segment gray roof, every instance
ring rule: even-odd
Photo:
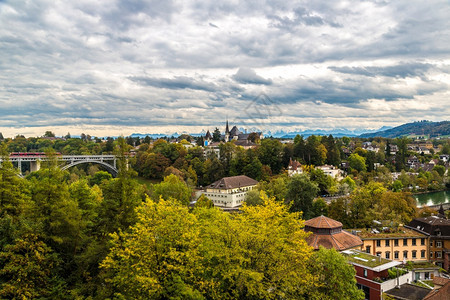
[[[250,186],[253,186],[259,183],[255,180],[249,177],[244,175],[239,176],[225,177],[215,182],[208,186],[207,187],[207,188],[218,189],[231,189]]]
[[[403,299],[420,300],[422,299],[431,292],[431,289],[421,287],[407,283],[402,285],[401,284],[400,288],[394,288],[385,292],[387,295],[397,297],[395,298]]]

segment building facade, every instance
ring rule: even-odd
[[[407,226],[409,228],[417,232],[429,236],[429,253],[428,260],[438,266],[448,271],[450,270],[449,266],[450,246],[450,220],[444,218],[442,206],[438,216],[433,216],[422,218],[418,218],[411,221]]]
[[[351,231],[355,234],[360,237],[363,242],[361,249],[363,251],[370,254],[397,261],[401,261],[426,262],[428,259],[428,236],[405,227],[401,227],[397,230],[383,231],[379,231],[375,229],[358,229]]]
[[[244,175],[239,175],[241,176],[225,177],[207,186],[204,190],[199,192],[197,196],[199,197],[202,193],[212,201],[214,205],[223,208],[235,208],[241,206],[245,199],[248,192],[249,191],[255,188],[258,183],[257,181],[249,177]]]
[[[356,271],[356,279],[358,288],[364,291],[365,299],[374,300],[378,300],[382,299],[382,295],[383,293],[396,287],[412,281],[412,273],[404,271],[403,274],[390,275],[388,270],[397,270],[393,268],[402,264],[399,262],[375,256],[361,251],[353,250],[346,250],[341,252],[349,263],[353,265]]]

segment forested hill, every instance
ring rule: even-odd
[[[450,121],[435,122],[427,121],[421,121],[419,122],[409,123],[405,124],[386,130],[372,133],[368,133],[360,135],[360,137],[365,138],[376,137],[391,138],[395,138],[403,136],[407,136],[424,135],[431,137],[446,136],[450,135]]]

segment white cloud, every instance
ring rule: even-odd
[[[90,131],[92,135],[109,130],[128,134],[138,129],[177,131],[186,130],[198,131],[220,125],[226,117],[244,122],[248,115],[243,109],[261,93],[268,95],[284,113],[283,117],[271,118],[267,128],[299,127],[324,128],[342,127],[355,128],[367,126],[373,128],[421,119],[443,120],[450,114],[448,104],[450,69],[450,5],[445,1],[427,3],[360,1],[296,1],[266,1],[262,3],[231,1],[225,3],[186,1],[115,1],[106,5],[100,1],[11,1],[0,1],[0,132],[42,134],[43,128],[60,128],[63,135],[68,129]]]

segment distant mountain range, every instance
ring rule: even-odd
[[[420,122],[409,123],[385,130],[370,133],[366,133],[359,135],[359,137],[366,138],[380,137],[387,138],[395,138],[405,136],[427,136],[431,137],[446,136],[450,136],[450,121],[435,122],[427,121],[418,121]]]
[[[331,134],[335,137],[341,137],[345,136],[350,137],[356,137],[363,133],[372,132],[376,132],[392,128],[385,126],[377,130],[354,130],[354,131],[342,128],[331,130],[327,130],[317,129],[313,130],[293,131],[286,131],[282,130],[276,131],[263,131],[264,136],[268,137],[272,137],[286,139],[293,139],[297,135],[301,135],[306,138],[312,135],[317,135],[322,136]],[[131,134],[131,137],[137,137],[144,138],[148,136],[155,139],[166,137],[177,137],[183,134],[188,134],[195,137],[204,136],[207,132],[203,130],[202,132],[198,133],[190,133],[182,132],[184,133],[161,134],[163,133],[153,134],[149,133],[145,134],[139,133],[135,133]],[[247,132],[259,132],[258,128],[247,128]],[[240,132],[245,132],[245,128],[239,128]]]
[[[331,134],[335,137],[341,137],[345,136],[350,137],[355,137],[370,138],[374,137],[395,138],[403,136],[419,136],[423,135],[431,137],[444,136],[450,136],[450,121],[435,122],[427,121],[420,121],[412,123],[405,124],[395,127],[382,126],[382,128],[375,130],[362,129],[356,130],[350,130],[343,128],[339,128],[331,130],[325,130],[321,129],[297,131],[286,131],[282,130],[276,131],[263,131],[264,136],[286,139],[292,139],[297,135],[301,135],[306,138],[312,135],[317,135],[322,136]],[[143,138],[146,136],[156,139],[164,137],[177,137],[183,134],[188,134],[195,137],[203,136],[207,133],[203,131],[198,133],[189,133],[185,132],[181,133],[164,134],[160,133],[156,134],[149,134],[134,133],[130,136]],[[247,132],[256,132],[260,130],[255,128],[248,128]],[[243,128],[238,128],[243,132],[246,130]]]

